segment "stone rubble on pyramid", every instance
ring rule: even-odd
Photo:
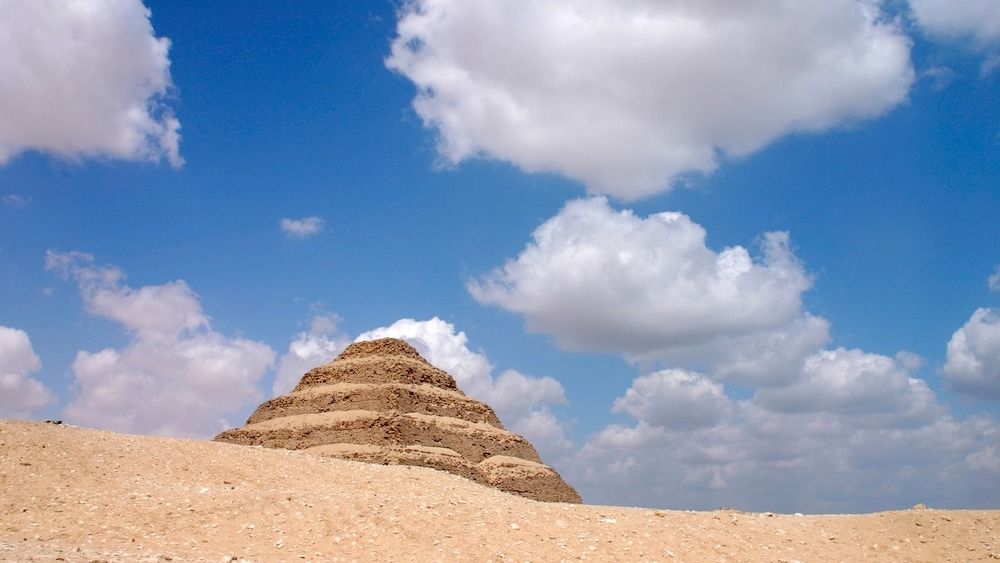
[[[413,347],[401,340],[388,338],[354,343],[330,363],[308,371],[291,393],[270,399],[259,406],[243,427],[223,431],[214,440],[230,443],[299,450],[351,460],[374,463],[421,466],[446,471],[507,492],[542,501],[580,503],[580,496],[552,469],[542,463],[534,447],[522,437],[505,430],[492,408],[461,393],[451,375],[427,362]]]

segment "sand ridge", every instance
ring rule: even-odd
[[[301,449],[334,443],[353,443],[367,445],[418,445],[447,447],[476,462],[494,455],[508,455],[538,462],[540,458],[534,448],[523,438],[484,423],[476,423],[450,418],[413,413],[385,412],[356,410],[297,415],[272,419],[223,432],[217,439],[231,443],[289,449]]]
[[[297,451],[244,447],[216,442],[145,437],[37,423],[0,421],[0,560],[9,561],[271,561],[761,561],[901,561],[920,562],[997,561],[1000,557],[1000,511],[907,510],[874,514],[808,516],[730,511],[692,512],[539,502],[505,493],[450,474],[419,467],[364,464]]]

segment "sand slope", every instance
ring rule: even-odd
[[[721,512],[683,512],[538,502],[502,492],[447,473],[419,467],[373,465],[324,457],[306,452],[257,448],[215,442],[139,437],[48,424],[0,421],[0,560],[137,561],[223,561],[226,557],[256,561],[451,561],[598,560],[621,561],[995,561],[1000,559],[1000,511],[957,511],[915,510],[851,516],[800,516]]]

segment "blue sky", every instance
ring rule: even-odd
[[[424,1],[407,3],[243,2],[238,10],[209,3],[112,0],[22,3],[0,0],[0,71],[0,269],[0,415],[70,422],[128,432],[206,437],[243,420],[252,408],[359,337],[402,336],[455,376],[465,391],[494,405],[509,428],[526,435],[589,502],[668,507],[803,511],[860,511],[909,506],[997,507],[1000,497],[1000,95],[1000,14],[992,1],[804,2],[793,8],[762,0],[732,8],[725,3]]]

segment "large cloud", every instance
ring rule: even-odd
[[[46,257],[47,268],[77,282],[86,307],[90,312],[120,324],[130,335],[129,343],[121,349],[108,348],[95,352],[79,351],[71,369],[79,393],[64,410],[66,418],[75,423],[120,431],[181,436],[209,436],[230,424],[224,417],[253,405],[261,398],[258,383],[273,362],[274,352],[265,344],[244,339],[227,337],[213,330],[196,294],[182,280],[135,289],[124,284],[124,273],[116,267],[97,267],[92,256],[82,253],[61,253],[49,251]]]
[[[1000,399],[1000,313],[990,308],[980,308],[975,311],[968,322],[954,333],[947,346],[947,355],[943,373],[956,390],[985,398]]]
[[[547,407],[567,403],[561,383],[550,377],[532,377],[513,370],[508,370],[493,378],[493,366],[483,353],[469,350],[467,334],[456,330],[452,324],[435,317],[429,320],[400,319],[388,327],[382,327],[359,334],[357,341],[389,337],[400,338],[410,343],[431,363],[451,374],[463,392],[492,406],[508,428],[525,436],[540,450],[543,456],[565,450],[569,444],[565,437],[562,425]]]
[[[23,417],[34,411],[47,405],[52,399],[50,391],[39,381],[29,376],[41,368],[41,361],[34,351],[27,333],[21,330],[0,325],[0,417]]]
[[[454,164],[471,157],[488,156],[512,162],[527,171],[557,171],[586,183],[589,191],[630,199],[666,190],[681,173],[713,171],[721,155],[746,155],[789,133],[821,130],[880,115],[904,100],[914,76],[909,59],[910,43],[896,23],[886,20],[873,0],[755,0],[736,2],[693,0],[566,0],[562,1],[412,0],[403,5],[387,66],[410,78],[419,89],[413,106],[426,126],[438,132],[438,150],[443,160]]]
[[[637,378],[623,396],[616,399],[613,405],[613,412],[625,412],[636,418],[656,427],[683,429],[687,430],[711,426],[718,422],[728,409],[729,401],[722,386],[698,374],[675,369],[661,371]]]
[[[848,415],[899,415],[925,421],[934,414],[934,395],[923,380],[912,377],[912,371],[920,367],[921,361],[913,361],[912,356],[903,352],[898,359],[853,349],[837,348],[818,352],[807,359],[798,378],[787,386],[759,391],[754,398],[755,402],[779,412],[825,412]]]
[[[164,101],[171,90],[169,40],[155,37],[148,10],[140,0],[0,0],[0,94],[0,165],[24,150],[49,151],[67,158],[95,156],[145,160],[167,159],[173,166],[180,166],[178,122]]]
[[[989,506],[1000,499],[981,490],[1000,490],[1000,464],[996,463],[1000,425],[990,416],[957,421],[919,375],[924,360],[906,351],[892,357],[856,349],[830,348],[830,322],[803,309],[802,296],[811,279],[789,248],[785,233],[764,235],[762,257],[755,260],[741,246],[718,251],[706,247],[704,230],[682,214],[662,213],[644,218],[611,209],[603,198],[572,202],[538,229],[521,254],[490,274],[468,284],[474,298],[522,314],[530,328],[553,335],[559,344],[577,350],[619,352],[643,370],[660,363],[669,368],[642,375],[612,404],[612,411],[632,418],[634,423],[609,425],[553,462],[590,502],[696,508],[731,506],[761,510],[818,511],[875,510],[923,502]],[[998,364],[980,358],[988,349],[994,320],[981,312],[962,330],[970,334],[962,349],[978,357],[978,367]]]
[[[1000,5],[994,0],[909,0],[912,10],[919,24],[932,36],[953,40],[970,40],[978,47],[1000,44]]]
[[[778,328],[734,337],[722,334],[700,345],[668,351],[662,354],[663,359],[708,370],[717,379],[736,382],[755,387],[769,387],[785,385],[798,378],[808,357],[827,344],[830,339],[829,322],[825,319],[807,313]]]
[[[705,246],[705,230],[681,213],[659,213],[643,219],[627,211],[614,211],[603,197],[569,202],[559,213],[535,230],[532,241],[519,255],[485,277],[469,281],[468,290],[480,303],[496,305],[524,316],[530,330],[552,334],[560,345],[569,349],[621,352],[636,360],[651,356],[694,360],[710,358],[734,378],[782,377],[828,338],[825,320],[802,316],[801,295],[812,283],[789,247],[787,233],[769,233],[762,238],[763,257],[755,261],[744,247],[736,246],[717,252]],[[759,362],[766,362],[766,371],[750,365],[744,349],[750,349]]]
[[[844,382],[832,408],[780,413],[761,405],[757,399],[735,400],[721,393],[722,388],[701,374],[671,370],[637,378],[623,396],[615,400],[615,409],[636,419],[633,424],[612,424],[593,436],[581,448],[555,462],[589,502],[704,509],[732,506],[757,511],[818,512],[868,511],[909,506],[921,501],[938,506],[993,506],[1000,501],[1000,467],[996,454],[1000,426],[992,419],[983,417],[959,421],[948,415],[925,386],[915,392],[897,388],[898,398],[879,395],[877,409],[864,395],[870,384],[899,377],[885,372],[868,383],[855,378]],[[830,387],[826,381],[813,385],[814,401]],[[872,354],[868,358],[852,357],[851,361],[892,362]],[[923,412],[916,418],[906,413]]]

